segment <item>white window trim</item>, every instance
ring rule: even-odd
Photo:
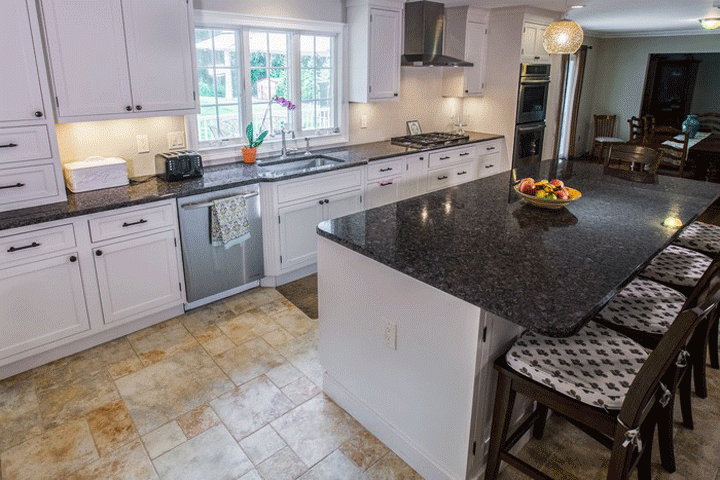
[[[347,25],[342,23],[269,17],[251,16],[234,13],[203,10],[195,10],[194,18],[195,22],[194,28],[237,28],[241,27],[277,30],[292,30],[294,34],[302,33],[313,34],[337,34],[337,51],[336,82],[338,97],[338,112],[339,132],[325,135],[311,137],[311,149],[339,146],[349,143],[349,133],[347,71],[345,63],[347,56]],[[234,145],[214,147],[199,147],[196,115],[187,115],[186,120],[189,147],[200,152],[203,157],[203,163],[207,165],[227,163],[236,161],[242,157],[240,145]],[[258,153],[259,158],[276,156],[280,151],[281,145],[279,140],[266,139]],[[300,150],[304,150],[306,144],[301,137],[294,141]],[[289,146],[294,147],[292,140],[289,140]]]

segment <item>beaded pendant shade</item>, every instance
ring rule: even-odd
[[[579,24],[571,20],[563,19],[552,23],[546,29],[543,40],[543,46],[546,51],[551,54],[573,54],[579,49],[583,41],[584,36],[583,31]]]
[[[720,18],[716,17],[710,17],[708,18],[704,18],[699,20],[700,23],[703,28],[709,30],[715,29],[719,27],[720,27]]]

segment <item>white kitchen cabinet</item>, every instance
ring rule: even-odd
[[[90,328],[77,253],[72,252],[41,260],[33,261],[0,270],[0,360],[24,351],[86,331]]]
[[[402,182],[404,187],[403,198],[408,198],[421,195],[427,192],[427,181],[428,159],[427,154],[416,154],[414,155],[408,155],[403,157],[405,169],[403,173]]]
[[[543,46],[543,37],[548,25],[526,21],[523,24],[521,51],[521,60],[528,62],[546,62],[550,61],[550,55],[545,50]]]
[[[350,74],[349,101],[364,103],[398,99],[400,82],[400,58],[402,54],[403,16],[403,3],[389,0],[376,0],[369,2],[365,0],[352,1],[347,2],[347,16],[349,43],[349,68]]]
[[[402,177],[390,177],[369,182],[366,186],[366,194],[365,209],[369,209],[396,202],[403,199],[402,181]]]
[[[483,94],[485,86],[485,77],[487,41],[487,28],[488,14],[485,10],[464,6],[445,9],[445,27],[444,54],[473,63],[473,67],[443,68],[443,96],[454,97],[479,96]]]
[[[193,113],[196,107],[192,61],[191,4],[183,0],[157,0],[150,2],[138,0],[98,0],[91,2],[76,0],[41,0],[59,122],[121,118],[152,115]]]

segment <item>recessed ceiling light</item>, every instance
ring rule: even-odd
[[[573,9],[580,9],[585,7],[587,5],[571,5],[570,8]]]

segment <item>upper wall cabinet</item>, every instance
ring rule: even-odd
[[[487,32],[488,14],[485,10],[464,6],[445,9],[444,48],[444,54],[451,57],[462,59],[472,63],[474,67],[443,68],[443,96],[456,97],[475,96],[482,95],[485,87],[485,74],[487,43]]]
[[[528,62],[536,62],[540,61],[545,62],[550,62],[550,55],[545,50],[543,46],[543,37],[548,25],[533,22],[525,21],[523,25],[521,53],[521,60]]]
[[[399,97],[400,71],[400,62],[402,51],[402,26],[403,3],[394,1],[358,1],[352,0],[347,2],[347,17],[349,41],[349,67],[350,74],[349,101],[363,103],[393,100]]]
[[[192,42],[192,5],[186,0],[95,0],[91,2],[78,0],[41,0],[55,94],[58,122],[194,113],[196,108]]]

